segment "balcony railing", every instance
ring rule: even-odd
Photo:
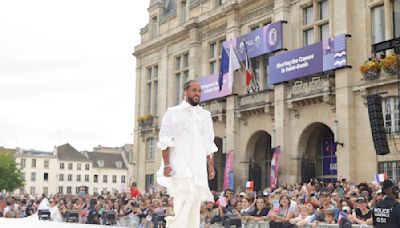
[[[257,93],[244,95],[243,96],[239,96],[238,101],[238,107],[239,109],[252,107],[263,106],[272,102],[273,100],[273,92],[272,92],[269,90],[265,90]]]
[[[210,102],[202,104],[202,107],[210,112],[213,119],[215,120],[222,121],[225,115],[226,111],[226,101],[212,101],[214,102]]]
[[[152,115],[147,115],[139,117],[137,121],[138,121],[139,130],[144,130],[152,128],[156,126],[157,124],[157,117]]]
[[[334,78],[325,78],[315,77],[311,79],[313,80],[307,82],[303,81],[297,81],[291,86],[289,90],[288,97],[289,99],[298,98],[307,98],[305,97],[321,94],[329,93],[334,91]]]
[[[236,109],[237,115],[239,118],[243,118],[245,116],[259,114],[267,113],[272,115],[274,111],[274,92],[271,90],[264,90],[256,93],[243,95],[238,97],[238,99]]]

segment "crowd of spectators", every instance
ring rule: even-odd
[[[200,211],[202,228],[209,227],[215,224],[222,224],[227,216],[237,216],[244,224],[249,221],[262,222],[269,222],[271,227],[278,223],[283,227],[302,227],[309,223],[316,227],[321,223],[336,224],[343,218],[354,224],[372,224],[371,210],[378,202],[384,198],[379,184],[373,183],[364,183],[356,184],[343,180],[333,183],[324,184],[313,178],[310,182],[303,184],[286,185],[275,189],[268,188],[258,192],[235,192],[231,189],[227,189],[223,192],[213,192],[214,197],[201,205]],[[126,193],[83,195],[58,195],[48,196],[51,208],[57,208],[63,221],[68,222],[66,217],[70,211],[75,211],[79,216],[78,223],[103,224],[114,224],[119,226],[152,228],[152,215],[157,214],[173,215],[173,199],[164,191],[157,191],[153,193],[139,192],[136,186],[132,186],[131,191]],[[22,218],[34,215],[37,211],[39,205],[44,196],[39,198],[34,198],[27,194],[20,196],[4,195],[0,196],[0,217],[15,218]]]

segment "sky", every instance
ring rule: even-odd
[[[140,43],[140,29],[148,23],[148,0],[0,0],[0,146],[11,148],[16,147],[46,151],[52,151],[54,147],[67,143],[79,150],[90,150],[99,145],[113,147],[133,143],[135,86],[135,59],[133,55],[134,47]]]

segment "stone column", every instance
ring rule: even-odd
[[[342,175],[353,181],[357,181],[357,164],[355,161],[355,153],[356,149],[355,140],[355,133],[353,129],[355,129],[355,109],[354,94],[352,90],[352,78],[351,69],[347,68],[335,70],[336,109],[336,119],[338,122],[339,142],[343,143],[343,146],[337,145],[337,168],[338,176]],[[333,10],[333,20],[335,21],[334,36],[352,31],[350,20],[352,21],[351,10]],[[350,9],[351,3],[345,0],[332,1],[332,7],[335,9]],[[351,38],[347,38],[347,48],[348,64],[352,62],[351,57],[356,53],[353,53],[352,48],[355,44]]]
[[[197,23],[194,22],[190,29],[189,34],[189,43],[190,41],[189,48],[189,79],[196,79],[200,76],[202,75],[201,68],[201,58],[202,54],[201,47],[201,43],[200,32],[198,28]]]
[[[275,137],[275,146],[280,146],[281,151],[280,164],[280,169],[278,173],[278,178],[279,184],[292,183],[297,182],[297,177],[298,173],[297,171],[298,163],[296,159],[290,159],[297,156],[297,151],[291,151],[291,138],[289,125],[291,112],[288,108],[286,103],[287,85],[285,82],[274,86],[274,101]],[[274,14],[274,21],[284,20],[288,21],[290,9],[290,0],[279,0],[275,1]],[[288,48],[292,46],[289,37],[283,37],[283,47]],[[283,36],[290,34],[291,32],[288,24],[283,24]]]

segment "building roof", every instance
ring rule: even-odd
[[[68,143],[57,147],[57,156],[59,160],[66,161],[78,161],[87,162],[90,160],[85,155],[78,151]]]
[[[0,147],[0,153],[8,153],[6,152],[11,153],[13,153],[17,150],[13,149],[5,148],[1,146]]]
[[[89,158],[92,162],[94,168],[103,168],[122,169],[127,169],[123,158],[121,154],[112,153],[108,153],[100,152],[102,153],[94,152],[88,152],[87,154]]]
[[[41,151],[31,150],[23,150],[19,152],[18,155],[30,156],[34,156],[43,157],[53,156],[54,155],[50,152]]]

